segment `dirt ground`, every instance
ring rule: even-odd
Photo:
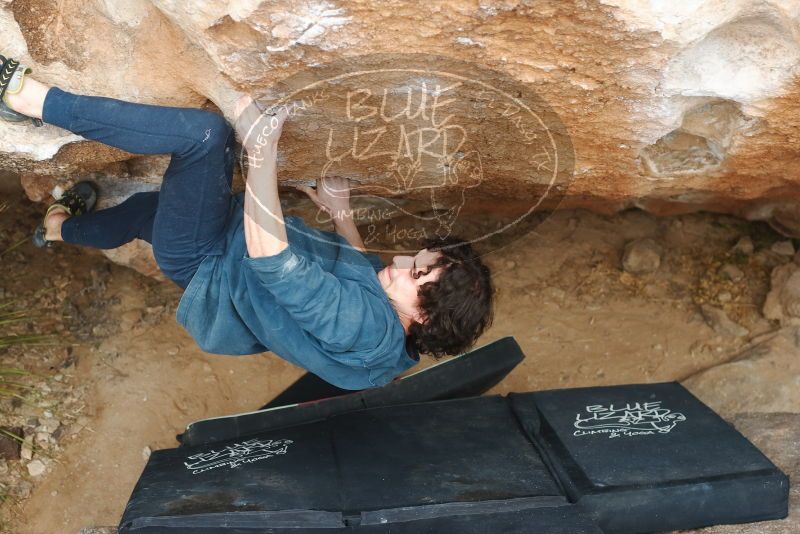
[[[176,446],[175,436],[192,420],[256,409],[301,375],[301,371],[270,354],[242,357],[204,355],[175,321],[174,314],[181,291],[110,263],[98,254],[66,246],[40,251],[23,241],[40,216],[41,207],[29,204],[17,190],[2,195],[9,205],[0,216],[0,303],[13,302],[12,307],[33,311],[31,320],[13,325],[17,333],[54,334],[50,345],[0,348],[0,367],[20,367],[34,374],[20,379],[34,388],[23,393],[24,400],[0,397],[2,426],[23,428],[33,460],[40,458],[44,473],[31,475],[27,460],[8,460],[0,464],[0,488],[5,497],[2,509],[3,531],[24,534],[76,533],[84,526],[116,524],[151,450]],[[479,340],[479,345],[507,335],[515,336],[528,358],[495,389],[496,393],[576,386],[680,380],[727,360],[749,339],[775,327],[760,315],[772,266],[791,260],[769,249],[782,238],[764,226],[721,215],[699,214],[659,219],[635,210],[607,218],[582,211],[559,211],[519,239],[485,256],[493,271],[498,297],[494,326]],[[621,268],[622,249],[630,240],[650,236],[664,248],[661,267],[650,275],[630,275]],[[706,302],[725,310],[730,318],[751,332],[743,337],[718,333],[707,324],[698,307]],[[741,236],[751,236],[756,248],[751,256],[730,251]],[[724,264],[735,264],[746,276],[736,284],[719,272]]]

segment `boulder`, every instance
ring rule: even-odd
[[[742,236],[737,242],[731,250],[733,253],[748,256],[752,255],[754,251],[754,244],[752,240],[749,236]]]
[[[645,274],[655,272],[661,264],[662,247],[652,239],[647,238],[631,241],[625,247],[622,262],[625,271],[632,274]]]
[[[745,337],[750,334],[747,329],[730,319],[724,310],[706,304],[701,305],[701,313],[705,321],[717,334],[728,337]],[[731,297],[729,292],[722,292],[718,298],[722,301],[727,300],[729,301]],[[723,293],[727,293],[727,298],[722,298]]]
[[[283,185],[306,183],[329,171],[346,175],[361,184],[361,195],[382,197],[388,205],[422,217],[437,213],[432,233],[450,232],[454,218],[479,211],[513,218],[558,206],[587,208],[606,214],[637,207],[661,215],[710,210],[768,222],[786,235],[800,236],[800,159],[794,155],[800,131],[798,66],[800,62],[800,10],[791,0],[761,1],[648,2],[628,0],[482,0],[474,2],[296,2],[289,0],[178,2],[163,0],[45,0],[0,1],[0,32],[5,37],[2,53],[30,63],[39,79],[73,92],[161,105],[205,107],[232,119],[235,100],[246,91],[270,103],[288,101],[311,103],[287,123],[280,148],[279,177]],[[0,123],[0,170],[19,174],[32,198],[45,200],[55,181],[63,187],[89,173],[102,172],[113,181],[149,183],[151,176],[134,168],[135,155],[89,141],[52,126],[38,127]],[[381,95],[390,94],[398,104],[407,93],[419,116],[381,107]],[[286,207],[313,214],[310,200],[289,194]],[[312,86],[324,79],[326,84],[312,100]],[[401,73],[376,80],[375,72]],[[389,150],[393,157],[371,158]],[[393,225],[388,214],[380,223]]]
[[[702,371],[682,381],[685,386],[713,409],[725,417],[745,411],[754,413],[785,412],[800,412],[800,328],[788,327],[759,338],[727,362]]]
[[[763,307],[763,314],[768,319],[779,321],[783,324],[800,324],[800,266],[792,262],[774,268],[771,274],[771,286]]]

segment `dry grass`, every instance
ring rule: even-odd
[[[0,305],[0,349],[21,345],[35,345],[52,344],[54,338],[48,335],[34,334],[22,334],[10,331],[12,325],[23,324],[35,318],[35,312],[31,310],[18,310],[10,311],[9,308],[13,305],[15,301],[10,301]]]

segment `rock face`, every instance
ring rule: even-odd
[[[263,96],[269,104],[291,96],[281,80],[332,80],[331,62],[338,74],[407,67],[412,53],[447,57],[447,62],[428,62],[425,72],[406,70],[390,82],[395,105],[407,93],[417,107],[424,92],[429,113],[438,95],[440,118],[385,115],[368,118],[365,113],[380,110],[380,87],[342,76],[328,85],[332,99],[289,120],[281,143],[280,178],[286,185],[334,172],[353,178],[370,194],[396,200],[391,207],[418,214],[442,208],[451,220],[461,211],[488,210],[513,217],[534,207],[583,207],[608,213],[635,206],[660,214],[712,209],[767,221],[788,235],[800,235],[800,160],[795,154],[800,134],[800,4],[792,0],[703,0],[692,2],[650,2],[642,0],[453,0],[446,2],[327,0],[243,0],[195,2],[167,0],[0,0],[1,53],[30,62],[39,78],[75,92],[121,98],[139,102],[220,109],[230,120],[235,100],[243,91]],[[89,142],[53,126],[37,128],[0,123],[0,170],[21,174],[32,198],[88,173],[101,172],[119,181],[146,181],[153,176],[139,175],[131,153]],[[336,132],[335,149],[353,143],[349,156],[337,158],[326,143],[332,130]],[[382,147],[392,147],[394,157],[370,159]],[[308,202],[298,197],[288,199],[289,206],[307,210]]]
[[[763,310],[764,316],[768,319],[777,320],[784,324],[800,324],[800,268],[797,263],[790,263],[774,268],[771,274],[771,288],[764,303]]]
[[[749,331],[745,328],[731,320],[727,315],[724,310],[706,304],[701,305],[701,314],[708,325],[718,334],[723,336],[744,337],[748,335]]]
[[[796,327],[786,327],[755,342],[739,354],[730,362],[712,367],[683,381],[685,386],[713,409],[725,417],[746,411],[755,413],[782,412],[800,413],[800,337],[800,330]]]

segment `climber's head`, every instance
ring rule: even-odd
[[[427,242],[426,247],[413,256],[395,256],[392,263],[378,273],[378,278],[407,330],[408,343],[414,351],[432,355],[436,357],[459,354],[469,349],[492,321],[493,299],[493,290],[489,271],[469,244],[451,237],[444,239],[434,239]]]

